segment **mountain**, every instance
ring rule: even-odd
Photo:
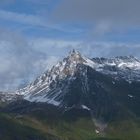
[[[80,68],[80,65],[87,66],[93,66],[94,64],[94,62],[82,56],[81,55],[80,53],[74,50],[71,52],[70,52],[68,57],[64,58],[62,62],[60,62],[55,66],[53,66],[51,70],[46,72],[35,80],[35,81],[25,88],[17,92],[19,93],[17,94],[24,95],[24,98],[30,101],[45,102],[47,102],[56,105],[60,105],[63,97],[66,92],[68,92],[70,84],[74,81],[76,80],[76,75]],[[83,72],[84,74],[84,69]]]
[[[123,99],[128,100],[132,100],[138,96],[137,98],[139,98],[138,92],[140,91],[139,87],[140,75],[140,60],[132,56],[128,56],[111,58],[96,58],[90,59],[82,55],[76,50],[72,50],[67,57],[47,71],[33,82],[29,85],[23,89],[16,91],[15,94],[11,93],[12,94],[1,94],[1,100],[4,101],[8,100],[9,101],[21,99],[24,99],[31,102],[41,102],[55,105],[63,108],[67,110],[71,108],[81,108],[89,110],[93,116],[100,117],[97,115],[100,109],[106,111],[105,114],[109,114],[114,112],[118,107],[118,103]],[[122,92],[125,90],[124,94]],[[112,106],[110,109],[110,105]],[[135,87],[135,89],[132,88]]]
[[[77,140],[86,137],[86,138],[82,140],[90,140],[97,136],[102,136],[101,140],[128,140],[135,136],[134,140],[139,140],[140,136],[139,134],[140,130],[139,125],[140,112],[139,108],[140,104],[140,60],[132,56],[124,56],[112,58],[95,58],[91,59],[84,56],[77,51],[75,49],[69,53],[69,55],[60,62],[45,72],[33,82],[23,89],[18,90],[14,93],[0,93],[0,99],[2,106],[0,109],[1,112],[11,114],[21,115],[25,119],[19,120],[25,123],[30,122],[32,125],[32,120],[26,120],[28,116],[33,119],[35,123],[39,123],[41,126],[38,128],[41,129],[47,127],[42,124],[47,122],[47,126],[54,127],[53,128],[53,132],[59,132],[58,127],[59,125],[63,128],[60,134],[56,134],[62,136],[63,130],[71,134],[71,138],[67,135],[65,135],[66,139],[71,139]],[[120,126],[124,129],[130,129],[129,131],[131,135],[125,133],[121,134],[122,132],[118,130]],[[78,130],[73,130],[75,126]],[[71,127],[69,123],[73,123]],[[81,131],[85,133],[81,135]],[[73,134],[77,135],[72,137]],[[38,120],[34,120],[35,118]],[[45,119],[45,121],[41,121]],[[52,136],[52,130],[51,133]]]
[[[109,59],[103,58],[96,58],[90,59],[83,56],[78,52],[74,50],[73,51],[69,53],[68,57],[64,58],[63,61],[59,62],[57,65],[53,66],[51,70],[47,71],[42,75],[39,77],[32,83],[28,86],[21,90],[17,91],[17,94],[22,95],[24,95],[24,98],[30,101],[43,102],[47,102],[56,105],[60,105],[63,97],[62,97],[65,91],[65,94],[69,89],[70,84],[79,78],[78,75],[83,76],[84,80],[88,76],[87,73],[87,69],[91,69],[94,73],[99,73],[104,75],[105,76],[109,76],[113,78],[115,80],[124,80],[130,83],[134,81],[140,81],[140,61],[136,58],[132,56],[124,57],[118,57]],[[112,82],[115,84],[113,81]]]

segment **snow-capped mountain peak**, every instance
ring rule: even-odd
[[[71,82],[74,78],[75,80],[75,73],[76,73],[78,69],[77,68],[78,65],[86,65],[92,67],[93,67],[94,63],[93,61],[89,59],[84,56],[81,55],[80,52],[76,51],[77,50],[73,50],[69,52],[68,56],[63,59],[63,60],[59,62],[49,70],[44,73],[44,74],[39,77],[32,83],[28,86],[23,89],[17,91],[18,94],[26,96],[25,97],[25,99],[32,101],[39,101],[44,102],[48,101],[48,96],[46,96],[46,93],[50,92],[52,89],[53,87],[55,91],[55,84],[57,87],[57,83],[59,83],[59,82],[67,79],[67,81]],[[51,103],[53,102],[53,104],[57,105],[60,104],[53,100],[57,97],[54,97],[52,102]],[[61,90],[60,89],[58,92],[57,90],[58,96],[61,92]],[[43,97],[42,94],[42,93],[45,93]],[[39,95],[40,97],[37,96]],[[41,97],[40,95],[41,93]]]
[[[85,89],[88,84],[87,72],[86,70],[88,68],[92,69],[93,73],[95,72],[112,77],[114,80],[118,80],[122,79],[129,83],[131,83],[134,81],[140,81],[140,61],[136,58],[131,56],[125,57],[105,58],[96,58],[90,59],[84,56],[79,52],[75,50],[73,50],[69,52],[68,56],[63,59],[63,60],[59,62],[50,69],[45,72],[40,76],[33,82],[23,89],[16,91],[16,95],[21,95],[25,98],[24,99],[28,100],[32,102],[45,102],[56,105],[60,105],[62,102],[65,95],[65,94],[69,92],[71,83],[72,83],[77,79],[79,79],[79,74],[83,77],[80,79],[84,79],[83,84],[86,84]],[[82,69],[84,68],[82,67],[86,68],[86,69]]]

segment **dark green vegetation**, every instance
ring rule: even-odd
[[[100,134],[95,133],[96,128],[92,120],[91,121],[90,113],[86,110],[75,109],[68,111],[64,113],[62,110],[50,105],[44,104],[28,103],[30,102],[24,101],[17,101],[19,102],[11,103],[11,104],[1,108],[0,119],[0,139],[5,140],[139,140],[140,138],[140,120],[136,117],[130,117],[126,119],[121,119],[119,118],[115,120],[109,122],[107,127],[103,132],[99,133]]]

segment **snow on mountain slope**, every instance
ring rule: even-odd
[[[1,92],[0,93],[0,102],[9,102],[17,100],[21,98],[22,98],[22,96],[18,94],[13,93]]]
[[[64,87],[66,91],[67,89],[67,87],[71,81],[75,79],[74,75],[77,70],[77,65],[79,64],[83,64],[92,67],[94,67],[95,63],[91,60],[85,57],[84,57],[78,52],[74,50],[69,53],[68,57],[64,58],[63,61],[58,63],[57,65],[53,66],[51,70],[45,72],[42,76],[38,77],[35,81],[28,86],[16,92],[19,93],[17,94],[24,95],[25,99],[34,102],[32,101],[41,102],[47,102],[55,105],[59,105],[60,104],[59,97],[62,92],[62,88],[64,90]],[[57,84],[60,84],[62,80],[67,80],[67,85],[63,84],[65,86],[60,86],[61,88],[57,87],[56,89]],[[56,93],[58,94],[55,94]]]
[[[111,59],[103,58],[93,58],[92,60],[96,63],[98,63],[98,68],[96,68],[96,71],[98,71],[104,74],[111,75],[115,78],[119,80],[120,78],[125,80],[129,82],[136,81],[140,81],[140,60],[132,56],[119,56],[121,57],[109,58]]]
[[[99,64],[99,68],[101,66],[109,65],[107,66],[115,66],[121,69],[129,68],[133,70],[140,70],[140,60],[139,60],[136,58],[132,56],[119,56],[121,57],[109,58],[94,58],[92,59],[94,62]]]
[[[32,102],[46,102],[50,104],[55,104],[53,105],[59,106],[64,98],[65,94],[69,92],[71,83],[77,79],[76,73],[82,73],[82,77],[83,75],[85,77],[83,82],[85,82],[89,79],[87,79],[86,71],[83,70],[78,68],[79,65],[92,68],[94,72],[95,71],[99,73],[113,77],[116,80],[123,79],[129,82],[130,83],[134,81],[140,81],[140,62],[137,58],[130,56],[126,57],[122,57],[108,58],[110,59],[104,58],[96,58],[90,59],[82,55],[77,51],[74,50],[69,53],[69,55],[60,62],[54,66],[49,70],[39,77],[32,83],[23,89],[16,91],[16,95],[20,95],[24,97],[23,98]],[[88,85],[88,83],[84,83],[84,86]]]

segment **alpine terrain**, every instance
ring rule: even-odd
[[[75,50],[72,50],[66,58],[45,72],[29,85],[24,88],[11,93],[0,92],[0,139],[5,140],[133,140],[140,140],[140,64],[140,60],[132,56],[123,56],[111,58],[96,58],[90,59],[84,56]]]

